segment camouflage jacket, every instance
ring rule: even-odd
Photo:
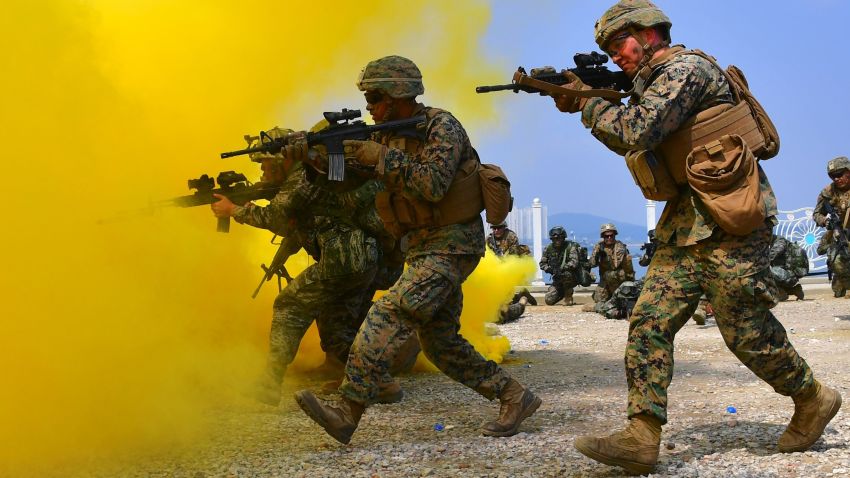
[[[599,98],[590,98],[582,111],[582,121],[595,137],[613,151],[624,156],[628,151],[653,150],[666,138],[699,112],[720,104],[733,102],[731,91],[721,71],[707,60],[694,54],[680,54],[657,66],[647,81],[642,95],[631,98],[628,104],[624,105]],[[702,202],[693,194],[690,188],[684,187],[677,198],[667,201],[656,228],[656,238],[662,243],[669,243],[681,246],[692,245],[711,236],[717,225]],[[767,217],[771,218],[777,214],[776,199],[765,174],[759,165],[760,184]]]
[[[562,248],[557,248],[552,244],[547,245],[543,252],[539,265],[541,270],[552,275],[558,275],[563,272],[576,273],[580,265],[580,246],[576,242],[565,240]]]
[[[423,138],[398,138],[406,141],[404,148],[394,147],[395,135],[391,132],[376,133],[372,140],[390,146],[386,155],[376,168],[376,172],[389,190],[399,191],[408,197],[437,203],[448,190],[460,165],[467,160],[474,159],[476,155],[465,130],[456,118],[447,112],[417,104],[413,115],[426,114],[427,122]],[[430,254],[471,254],[483,256],[485,248],[483,221],[478,217],[469,222],[438,227],[423,227],[409,231],[401,240],[407,258]]]
[[[600,281],[606,281],[614,276],[619,280],[634,280],[635,274],[632,262],[632,258],[625,244],[620,241],[615,241],[613,247],[609,248],[604,246],[601,240],[594,247],[591,253],[590,260],[590,266],[599,268]]]
[[[519,240],[515,232],[507,228],[501,239],[497,239],[492,232],[487,236],[486,244],[497,256],[510,255],[524,256],[531,255],[530,249],[525,245],[519,243]]]
[[[770,265],[782,268],[790,272],[798,278],[805,276],[809,270],[808,258],[805,252],[798,244],[792,242],[781,236],[774,236],[769,252]]]
[[[374,232],[369,232],[354,221],[361,215],[367,218],[369,208],[374,209],[374,198],[377,188],[370,182],[348,193],[333,193],[310,183],[301,164],[297,163],[286,177],[278,194],[264,207],[251,203],[243,207],[238,205],[233,216],[237,222],[268,230],[281,235],[297,235],[301,246],[318,261],[325,275],[335,275],[361,271],[377,260],[378,242]]]
[[[825,210],[825,205],[828,201],[832,205],[839,217],[846,221],[843,227],[850,227],[850,219],[846,218],[850,207],[850,189],[842,192],[835,187],[834,184],[830,184],[819,193],[816,205],[814,209],[812,218],[815,223],[821,227],[825,227],[827,220],[827,214]]]

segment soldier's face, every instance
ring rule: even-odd
[[[552,242],[556,247],[560,247],[564,242],[564,238],[561,236],[556,236],[552,238]]]
[[[602,235],[602,236],[604,243],[607,245],[613,244],[615,241],[615,234],[613,233],[606,233]]]
[[[643,49],[639,42],[627,31],[615,35],[606,47],[606,51],[614,63],[630,77],[634,77],[638,70],[638,66],[644,55]]]
[[[491,228],[494,235],[497,239],[501,239],[505,234],[505,228],[503,227],[495,226]]]
[[[830,174],[830,177],[837,188],[843,191],[850,187],[850,170],[843,170],[842,172],[838,172]]]
[[[392,98],[380,91],[374,90],[369,90],[364,95],[367,102],[367,109],[371,114],[373,121],[378,122],[389,120]]]

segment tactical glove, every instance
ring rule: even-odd
[[[587,102],[587,98],[578,97],[570,95],[559,95],[554,98],[556,106],[561,112],[570,113],[580,112]],[[573,73],[567,71],[564,74],[570,82],[563,87],[575,90],[583,90],[590,89],[592,88],[586,85]]]
[[[344,152],[346,161],[352,161],[367,166],[375,166],[384,159],[388,151],[387,147],[376,142],[372,141],[348,140],[343,140]]]

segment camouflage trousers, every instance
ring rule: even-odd
[[[386,380],[388,368],[401,347],[413,333],[417,333],[423,352],[434,365],[451,378],[475,390],[488,399],[495,398],[511,377],[494,362],[484,359],[459,333],[460,326],[459,319],[463,303],[461,285],[481,259],[474,255],[446,255],[436,254],[412,258],[398,281],[373,306],[357,334],[346,364],[346,376],[339,390],[344,398],[366,405],[374,403],[380,382]]]
[[[619,286],[628,279],[623,278],[621,279],[617,277],[616,271],[612,272],[600,273],[601,278],[599,283],[592,295],[594,301],[598,303],[607,301],[612,297]]]
[[[562,299],[564,299],[565,304],[572,305],[574,302],[573,297],[574,289],[578,284],[574,273],[565,273],[563,277],[559,280],[554,280],[547,290],[544,297],[544,302],[548,305],[554,305]]]
[[[778,393],[788,396],[805,391],[813,385],[812,371],[789,342],[784,328],[769,310],[777,303],[772,291],[774,286],[768,270],[768,254],[772,230],[767,225],[746,236],[731,236],[719,229],[709,238],[695,245],[680,247],[664,244],[659,246],[645,277],[643,289],[632,314],[625,356],[625,364],[628,387],[628,415],[651,414],[663,423],[667,422],[667,389],[673,377],[674,337],[692,315],[702,295],[706,295],[713,308],[718,328],[727,346],[739,360]]]
[[[347,358],[349,350],[364,315],[363,311],[368,305],[374,293],[374,287],[370,287],[376,270],[375,264],[355,272],[333,275],[325,273],[319,263],[309,266],[281,291],[274,303],[267,368],[268,377],[275,383],[281,383],[288,366],[294,359],[301,341],[310,325],[316,320],[323,350],[344,363]]]
[[[829,266],[832,272],[832,277],[831,286],[835,297],[844,297],[850,288],[850,259],[843,258],[835,252],[831,250],[828,257],[833,256],[829,262]]]

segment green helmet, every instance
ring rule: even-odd
[[[566,232],[564,228],[560,226],[556,226],[552,228],[551,228],[549,232],[549,236],[550,240],[554,240],[556,238],[560,237],[561,239],[565,239],[566,237]]]
[[[833,159],[828,162],[827,169],[827,173],[830,174],[844,170],[850,170],[850,159],[844,156],[840,156]]]
[[[600,236],[601,236],[607,232],[609,232],[613,231],[615,235],[619,233],[618,232],[614,224],[608,223],[604,224],[600,227]]]
[[[649,0],[621,0],[605,12],[596,23],[594,29],[596,42],[603,51],[614,34],[629,27],[646,28],[657,26],[664,26],[668,31],[672,24],[669,18],[656,6]]]
[[[267,159],[282,159],[283,157],[280,153],[272,154],[270,153],[261,152],[257,153],[251,153],[249,156],[250,160],[254,162],[261,162]],[[278,127],[274,127],[266,131],[266,134],[273,139],[278,139],[293,133],[293,130]],[[245,139],[249,147],[255,147],[260,145],[262,141],[260,136],[253,136],[245,135]]]
[[[369,62],[361,72],[356,84],[360,91],[375,90],[380,90],[393,98],[412,98],[424,93],[424,87],[420,70],[413,61],[403,57],[392,55]]]

